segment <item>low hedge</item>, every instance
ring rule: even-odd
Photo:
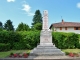
[[[10,50],[10,43],[4,44],[6,43],[0,43],[0,51],[6,51]]]
[[[22,31],[18,33],[22,36],[22,41],[21,39],[19,43],[24,45],[24,49],[34,49],[32,48],[36,47],[40,40],[40,31]]]
[[[69,33],[57,32],[53,32],[52,34],[53,38],[53,42],[58,48],[63,49],[71,49],[78,48],[79,44],[79,39],[78,34],[73,33]]]
[[[18,31],[20,32],[16,31],[18,32],[6,31],[0,31],[0,51],[3,51],[4,49],[4,51],[12,49],[16,50],[23,49],[32,49],[37,46],[37,45],[40,41],[40,31]],[[79,39],[80,41],[79,36],[80,34],[70,33],[56,32],[52,32],[52,40],[53,42],[56,46],[57,47],[61,49],[69,49],[80,48],[80,46]]]

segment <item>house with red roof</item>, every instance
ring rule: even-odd
[[[51,29],[55,32],[68,32],[79,33],[80,35],[80,23],[78,22],[65,22],[62,18],[62,22],[56,23],[51,24],[50,29]]]

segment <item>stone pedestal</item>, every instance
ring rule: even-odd
[[[61,51],[61,50],[56,47],[55,48],[55,44],[54,46],[52,42],[52,37],[51,30],[42,30],[40,36],[40,45],[39,45],[31,51],[30,56],[64,56],[65,54],[65,53]]]
[[[49,46],[45,46],[47,45],[41,46],[43,45],[39,45],[31,51],[30,56],[65,56],[64,52],[63,52],[59,49],[54,46],[55,45]]]
[[[52,31],[48,29],[49,30],[42,30],[40,36],[40,45],[42,46],[46,45],[51,46],[53,45],[52,40],[52,32],[51,34]]]

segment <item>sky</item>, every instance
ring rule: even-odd
[[[0,0],[0,20],[3,24],[3,26],[5,22],[10,19],[13,23],[14,28],[17,28],[18,24],[20,24],[22,22],[29,25],[30,26],[32,25],[30,24],[34,21],[32,21],[34,14],[36,10],[40,10],[40,11],[43,17],[43,12],[44,10],[48,10],[48,14],[49,20],[48,18],[49,26],[53,23],[61,22],[62,19],[67,22],[80,22],[80,0]]]

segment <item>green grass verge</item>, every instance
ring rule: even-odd
[[[76,53],[80,53],[80,49],[62,49],[63,52],[69,52]]]
[[[28,53],[30,53],[30,50],[12,50],[10,51],[0,52],[0,58],[4,58],[10,55],[10,53],[25,53],[23,52]]]

